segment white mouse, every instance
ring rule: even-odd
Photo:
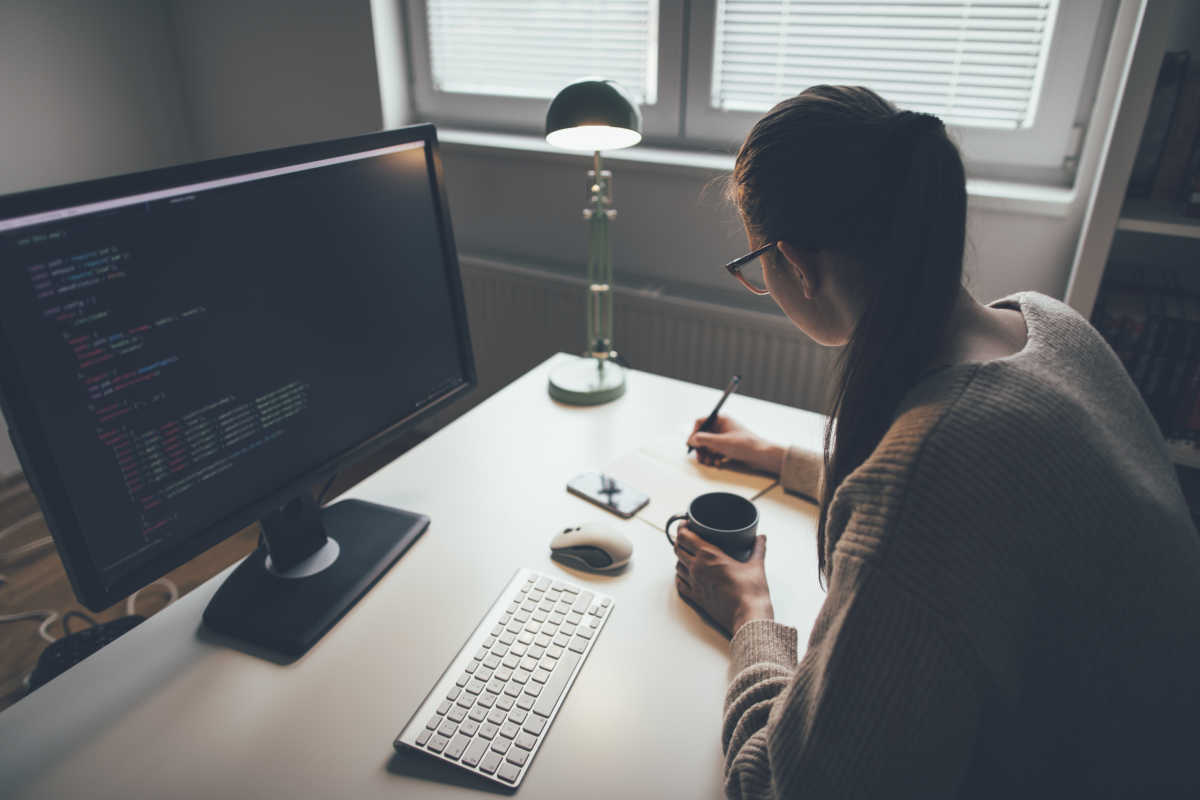
[[[612,571],[624,566],[631,558],[633,546],[629,538],[606,524],[592,522],[563,529],[552,538],[550,545],[553,557],[569,565],[595,571]]]

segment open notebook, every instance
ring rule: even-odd
[[[752,500],[777,482],[774,476],[731,468],[718,468],[701,465],[693,454],[687,454],[685,437],[676,435],[658,438],[613,462],[603,472],[650,496],[650,502],[636,515],[661,530],[672,513],[685,513],[692,498],[708,492],[723,491],[737,494]]]

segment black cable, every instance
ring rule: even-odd
[[[341,472],[335,472],[328,480],[318,495],[317,500],[317,505],[320,506],[324,503],[325,496],[340,473]]]

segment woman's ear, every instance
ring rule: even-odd
[[[813,251],[804,251],[785,241],[780,241],[777,246],[777,250],[800,278],[804,298],[810,300],[814,298],[822,283],[820,272],[819,260]]]

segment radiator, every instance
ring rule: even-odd
[[[614,338],[616,348],[636,369],[722,389],[732,374],[741,373],[740,393],[809,410],[826,411],[835,351],[816,345],[780,314],[749,311],[648,291],[616,287],[614,301]],[[581,352],[585,341],[585,280],[465,255],[460,262],[480,385],[472,406],[555,352]]]

